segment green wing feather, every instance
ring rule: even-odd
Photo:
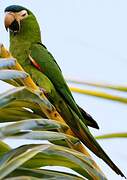
[[[36,44],[32,45],[31,50],[31,55],[33,59],[36,59],[36,61],[40,66],[42,70],[43,73],[48,77],[55,87],[56,89],[66,101],[70,106],[82,120],[83,121],[86,123],[86,122],[82,114],[77,106],[77,105],[68,87],[64,79],[61,71],[57,63],[51,54],[52,53],[49,53],[45,46],[39,43],[40,44]],[[38,56],[38,59],[35,58]]]

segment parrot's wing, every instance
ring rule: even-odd
[[[31,50],[30,57],[31,55],[31,60],[34,66],[48,77],[55,87],[56,89],[63,98],[75,112],[85,124],[94,128],[99,129],[99,128],[96,122],[93,118],[77,105],[66,83],[63,77],[62,72],[60,68],[54,58],[51,53],[49,53],[45,46],[43,44],[40,43],[32,45]]]
[[[30,54],[31,60],[35,66],[47,76],[53,84],[58,92],[59,92],[64,99],[75,112],[86,125],[87,123],[82,115],[82,114],[75,101],[64,79],[61,71],[57,63],[52,55],[48,51],[45,46],[39,43],[37,44],[33,44],[31,48],[31,52]]]
[[[92,135],[87,127],[83,122],[81,119],[83,117],[75,102],[67,85],[62,75],[61,71],[59,67],[55,61],[53,57],[43,45],[39,44],[33,44],[30,50],[31,51],[29,57],[33,64],[43,73],[48,77],[55,87],[56,89],[68,103],[70,107],[70,111],[77,116],[76,121],[74,120],[76,122],[70,122],[70,124],[68,124],[77,137],[94,153],[99,157],[105,161],[117,174],[121,174],[120,175],[125,177],[123,173],[121,171],[112,161],[104,151],[93,136]]]
[[[94,120],[92,116],[89,114],[83,109],[78,105],[77,105],[79,109],[82,114],[82,115],[87,122],[87,125],[94,128],[99,129],[98,123]]]

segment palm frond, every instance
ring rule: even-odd
[[[127,138],[127,132],[122,132],[120,133],[111,133],[102,135],[96,136],[96,139],[104,139],[117,138]]]
[[[102,88],[115,90],[120,91],[126,92],[127,90],[127,86],[119,85],[111,84],[111,83],[97,82],[93,82],[95,81],[91,82],[78,80],[71,79],[67,79],[68,84],[69,83],[73,83],[76,84],[85,85],[89,86]]]
[[[13,62],[13,58],[9,52],[1,45],[0,47],[1,57],[6,59],[1,59],[1,67],[5,69],[0,71],[2,71],[0,78],[7,81],[15,86],[19,86],[0,94],[0,123],[7,122],[0,127],[0,138],[3,140],[7,138],[16,139],[22,139],[41,140],[43,143],[43,140],[47,140],[50,142],[39,144],[30,144],[19,147],[15,149],[12,149],[1,141],[0,145],[1,149],[0,164],[0,178],[8,179],[15,178],[21,179],[22,178],[37,179],[41,179],[41,177],[46,177],[46,172],[48,172],[49,176],[55,178],[61,177],[66,177],[66,179],[82,179],[86,178],[91,179],[106,179],[105,175],[101,171],[98,167],[95,162],[86,150],[77,137],[75,137],[70,128],[66,124],[64,120],[45,96],[43,92],[36,85],[28,74],[26,74],[22,67],[18,63],[15,58]],[[61,166],[68,167],[79,174],[77,176],[72,174],[59,172],[59,171],[56,172],[48,170],[40,170],[40,168],[46,166]],[[25,172],[23,177],[21,172]],[[4,63],[3,61],[7,61]]]
[[[126,104],[127,102],[127,98],[125,97],[120,96],[107,93],[99,91],[83,89],[82,88],[70,87],[70,90],[73,92],[82,94],[91,96],[105,99],[117,102],[124,103]]]

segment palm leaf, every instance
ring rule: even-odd
[[[96,139],[103,139],[116,138],[127,138],[127,132],[123,132],[121,133],[113,133],[107,134],[96,136]]]
[[[6,106],[10,103],[16,100],[18,101],[22,100],[21,101],[25,100],[23,101],[28,101],[29,103],[33,103],[33,102],[38,104],[43,107],[43,106],[47,106],[50,110],[52,110],[52,106],[48,100],[42,97],[41,97],[40,93],[42,92],[36,91],[31,90],[33,89],[29,89],[25,87],[18,87],[14,88],[5,92],[0,95],[0,108],[5,106],[6,103]]]
[[[94,178],[106,179],[92,166],[92,159],[90,159],[81,154],[71,150],[70,149],[54,145],[48,144],[45,144],[41,145],[28,145],[22,146],[11,151],[5,154],[0,160],[0,177],[3,178],[19,167],[22,166],[28,168],[35,168],[44,166],[48,165],[55,166],[63,166],[68,167],[91,180]]]
[[[9,145],[2,141],[0,141],[0,157],[4,154],[10,150],[11,150],[11,147]]]
[[[38,178],[30,176],[16,176],[18,177],[6,178],[4,179],[6,180],[40,180],[40,178]]]
[[[126,92],[127,90],[127,86],[119,85],[115,85],[107,83],[102,83],[92,82],[84,81],[69,79],[67,79],[67,82],[72,83],[83,85],[91,86],[96,87],[102,88],[115,90],[120,91]]]
[[[8,58],[10,59],[6,58],[7,59],[3,58],[4,59],[0,58],[0,68],[11,67],[15,65],[16,64],[16,60],[14,59],[12,59]]]
[[[28,75],[26,72],[25,72],[14,70],[0,70],[0,80],[4,80],[11,79],[23,78],[23,79],[29,76]]]
[[[76,175],[64,172],[55,171],[51,170],[39,169],[35,169],[37,170],[26,168],[21,168],[21,167],[17,169],[8,175],[7,177],[11,177],[9,178],[7,179],[10,180],[10,178],[13,177],[13,178],[18,176],[22,177],[22,175],[26,176],[27,177],[35,177],[41,179],[53,179],[60,180],[58,179],[74,180],[80,180],[84,179]]]
[[[122,103],[126,103],[125,104],[127,103],[127,98],[125,97],[114,95],[107,93],[98,91],[83,89],[74,87],[70,87],[70,89],[73,93],[74,92],[82,94],[96,97],[105,99],[114,101]]]
[[[42,117],[42,116],[39,115],[34,113],[28,109],[24,109],[25,106],[21,108],[22,107],[20,107],[4,108],[0,109],[0,123],[9,122],[24,120],[29,119],[29,118],[32,119],[37,119],[38,117],[38,119]],[[5,115],[6,113],[6,117]]]
[[[30,119],[22,121],[21,121],[0,127],[0,139],[2,139],[12,135],[16,135],[14,134],[22,132],[22,135],[20,136],[23,136],[23,131],[26,136],[26,132],[30,132],[28,131],[33,130],[37,132],[38,129],[38,131],[53,130],[57,130],[61,129],[66,130],[68,129],[68,126],[67,125],[53,120],[45,119]],[[33,139],[36,138],[31,136],[32,140]]]

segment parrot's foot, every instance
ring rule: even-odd
[[[41,92],[43,92],[46,97],[48,97],[48,93],[47,92],[44,88],[40,87],[39,88]]]

